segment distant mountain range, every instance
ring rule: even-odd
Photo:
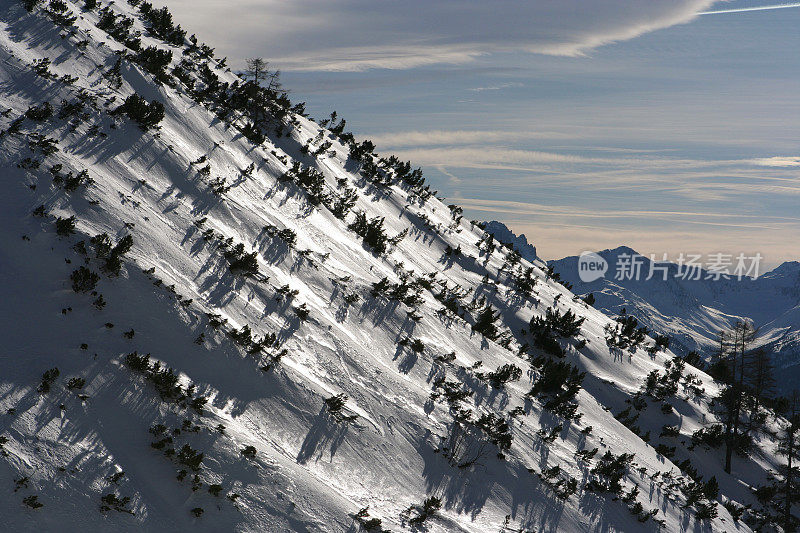
[[[667,270],[666,280],[659,270],[650,280],[646,280],[651,261],[630,248],[622,246],[597,252],[609,265],[605,276],[588,283],[582,281],[579,276],[577,255],[547,262],[563,280],[572,284],[574,293],[584,296],[592,292],[596,299],[595,307],[608,315],[618,315],[623,308],[654,332],[670,335],[672,351],[684,354],[694,350],[707,358],[716,346],[719,332],[729,328],[739,320],[749,319],[759,328],[761,344],[773,353],[779,384],[783,389],[794,388],[800,375],[800,261],[786,262],[755,279],[709,279],[707,270],[702,270],[698,280],[678,278],[679,266],[674,263],[658,263]],[[535,249],[524,235],[517,236],[501,223],[489,222],[486,227],[498,240],[511,243],[524,255],[523,250],[535,254]],[[616,268],[621,256],[625,262],[629,256],[640,256],[642,276],[638,279],[615,280]]]

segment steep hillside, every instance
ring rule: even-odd
[[[787,262],[755,279],[713,279],[706,270],[700,270],[699,279],[681,279],[678,275],[678,265],[672,263],[666,264],[668,272],[666,281],[659,272],[649,280],[645,279],[650,269],[650,259],[642,256],[642,279],[615,279],[615,269],[621,254],[629,257],[640,254],[629,248],[621,247],[599,253],[609,264],[610,271],[603,278],[587,283],[582,282],[578,275],[578,258],[573,256],[548,263],[564,280],[572,284],[575,293],[585,295],[591,292],[596,298],[596,307],[611,315],[616,315],[623,309],[634,315],[652,331],[669,335],[673,341],[671,347],[675,353],[684,354],[694,350],[708,357],[717,348],[719,331],[728,329],[739,320],[748,319],[760,330],[759,344],[773,354],[775,365],[782,371],[778,374],[780,387],[789,391],[796,386],[796,380],[800,371],[800,262]]]
[[[742,518],[755,525],[759,516],[753,491],[777,464],[773,437],[760,434],[750,458],[736,457],[733,475],[724,474],[719,449],[690,445],[693,433],[716,420],[710,405],[719,388],[709,377],[662,352],[647,353],[650,339],[625,351],[608,347],[605,338],[613,322],[471,223],[434,196],[409,164],[375,155],[370,143],[357,143],[341,121],[313,122],[282,93],[243,82],[205,45],[185,36],[166,13],[147,4],[0,1],[0,164],[3,176],[0,198],[0,319],[7,325],[0,348],[0,513],[8,530],[289,531],[427,530],[432,531],[748,531],[729,511],[755,504]],[[669,395],[642,390],[649,374],[676,385]]]

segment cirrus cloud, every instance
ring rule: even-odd
[[[777,157],[762,158],[751,160],[751,163],[758,166],[775,167],[800,167],[800,157],[785,157],[775,156]]]
[[[518,0],[408,0],[401,2],[365,0],[246,0],[232,3],[209,0],[166,0],[167,4],[187,27],[206,36],[227,54],[245,58],[258,49],[281,68],[287,70],[359,71],[374,68],[404,69],[439,63],[465,63],[483,55],[501,52],[522,52],[571,56],[582,55],[594,48],[617,41],[631,39],[648,32],[687,22],[714,4],[714,0],[597,0],[538,0],[522,2]]]

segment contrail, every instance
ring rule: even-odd
[[[697,15],[721,14],[730,13],[747,12],[754,11],[773,10],[778,9],[800,7],[800,3],[786,3],[788,4],[783,4],[740,8],[701,12]]]

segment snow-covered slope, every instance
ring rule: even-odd
[[[781,370],[777,375],[781,387],[788,391],[795,387],[800,363],[800,262],[787,262],[755,279],[746,278],[716,279],[703,269],[699,275],[700,279],[682,279],[678,276],[678,265],[669,263],[667,279],[658,271],[650,280],[646,279],[651,259],[641,256],[641,279],[616,279],[614,270],[620,258],[639,254],[630,248],[622,247],[597,253],[608,262],[610,271],[602,278],[585,284],[578,276],[578,258],[574,256],[547,263],[566,281],[573,284],[574,293],[584,295],[593,293],[597,302],[595,307],[611,315],[616,315],[624,308],[655,332],[671,336],[673,352],[684,354],[693,350],[708,356],[717,348],[719,331],[728,329],[739,320],[748,319],[759,329],[759,343],[773,354],[776,366]]]
[[[10,531],[127,530],[355,531],[372,527],[439,531],[622,531],[665,530],[748,531],[722,505],[701,501],[685,506],[690,481],[656,444],[681,447],[671,456],[720,481],[720,502],[754,503],[751,492],[775,465],[774,443],[765,435],[751,459],[737,458],[733,477],[722,472],[719,451],[687,448],[692,433],[714,418],[709,403],[718,388],[706,375],[687,366],[703,394],[684,389],[661,403],[642,397],[635,408],[644,415],[635,432],[616,419],[652,371],[662,371],[673,354],[610,351],[603,338],[609,317],[587,306],[533,265],[512,255],[411,180],[396,179],[399,165],[371,168],[372,156],[348,146],[341,131],[324,130],[283,101],[265,112],[243,96],[241,81],[201,46],[161,31],[178,46],[155,39],[139,8],[120,2],[109,9],[125,17],[108,26],[109,12],[59,0],[27,9],[14,0],[0,0],[0,303],[0,319],[6,326],[0,346],[0,515]],[[584,317],[578,337],[557,339],[565,360],[586,376],[576,397],[577,417],[567,420],[545,408],[546,394],[526,394],[542,377],[544,356],[523,330],[550,308]],[[133,121],[133,93],[163,104],[164,118],[146,131]],[[142,45],[172,52],[169,66],[155,80],[146,56],[125,47],[140,32]],[[375,237],[357,224],[357,212],[398,240],[382,252],[353,230]],[[338,218],[328,206],[352,189],[358,197]],[[679,427],[679,435],[642,440],[638,434],[658,435],[664,425]],[[604,492],[609,472],[619,472],[621,485]],[[697,518],[700,503],[716,509],[716,517]],[[485,328],[487,305],[498,331]],[[491,373],[507,364],[509,381]],[[255,117],[265,138],[249,127]]]

